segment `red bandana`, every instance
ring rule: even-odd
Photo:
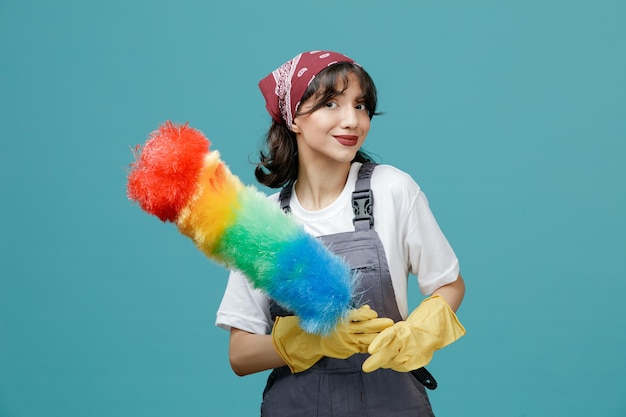
[[[269,113],[276,122],[283,124],[290,128],[299,106],[301,99],[309,85],[318,73],[330,65],[340,62],[346,62],[355,63],[355,61],[339,53],[328,51],[311,51],[301,53],[272,72],[259,82],[259,87],[266,101],[266,107]]]

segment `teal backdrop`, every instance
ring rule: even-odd
[[[125,198],[125,181],[134,146],[165,120],[188,122],[208,135],[231,169],[247,183],[254,183],[251,164],[269,122],[256,83],[278,65],[305,49],[332,49],[356,58],[377,81],[382,116],[376,117],[365,147],[381,161],[408,171],[423,188],[443,229],[459,256],[468,291],[459,315],[469,334],[437,355],[429,367],[441,385],[431,396],[438,417],[539,417],[626,416],[626,322],[623,311],[626,250],[626,1],[427,1],[176,1],[34,1],[0,0],[0,417],[88,417],[257,416],[266,374],[237,378],[230,369],[227,355],[228,333],[213,326],[228,272],[205,258],[176,228],[147,215]],[[421,300],[412,276],[411,308]]]

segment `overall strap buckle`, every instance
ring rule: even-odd
[[[374,225],[373,208],[373,194],[370,188],[366,190],[360,190],[352,192],[352,206],[354,215],[353,222],[355,226],[362,221],[368,221],[369,227],[370,228]]]

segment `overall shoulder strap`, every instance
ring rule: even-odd
[[[371,176],[377,164],[370,162],[365,162],[361,167],[358,174],[354,192],[352,194],[352,204],[354,216],[353,221],[356,231],[368,230],[372,228],[374,224],[373,209],[373,195],[370,184],[371,180]]]
[[[284,186],[281,190],[279,196],[279,200],[281,209],[286,213],[290,213],[291,211],[290,205],[291,193],[292,195],[293,182],[290,182]]]

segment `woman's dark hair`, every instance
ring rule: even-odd
[[[298,173],[297,143],[295,134],[285,125],[272,120],[265,142],[265,149],[260,151],[259,156],[260,160],[255,169],[255,175],[259,183],[271,188],[278,188],[296,180]],[[305,113],[299,112],[295,115],[301,115],[311,113],[322,107],[331,100],[348,88],[348,77],[351,73],[355,75],[361,87],[365,106],[371,119],[376,114],[377,98],[377,93],[375,85],[368,73],[361,67],[355,64],[347,62],[341,62],[330,66],[318,73],[305,92],[300,102],[303,103],[315,95],[316,101],[313,107]],[[352,162],[364,162],[373,160],[366,152],[358,150]],[[342,90],[337,90],[338,81],[343,81],[343,86]]]

